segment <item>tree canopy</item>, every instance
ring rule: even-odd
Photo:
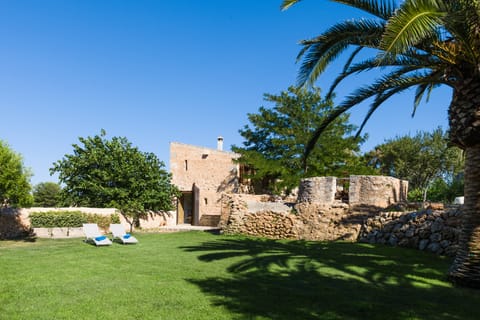
[[[76,206],[109,207],[117,208],[127,219],[131,225],[138,222],[139,218],[150,211],[164,211],[173,209],[173,200],[177,193],[176,187],[171,184],[171,176],[164,168],[164,164],[153,153],[142,152],[131,144],[125,137],[114,137],[110,140],[105,137],[106,133],[102,130],[101,134],[91,137],[79,138],[80,144],[73,144],[73,153],[65,155],[63,159],[56,162],[50,170],[51,174],[58,172],[60,181],[65,185],[61,192],[62,200],[68,204]]]
[[[448,142],[448,134],[439,128],[431,132],[418,132],[415,136],[406,135],[387,140],[386,142],[375,147],[373,151],[369,152],[366,156],[369,160],[369,163],[379,170],[380,173],[409,181],[409,190],[415,192],[415,190],[421,190],[422,200],[426,200],[428,190],[437,179],[441,179],[446,183],[453,183],[456,177],[463,173],[464,162],[462,150],[454,146],[450,146]],[[459,193],[457,196],[464,195]]]
[[[332,102],[322,99],[319,88],[308,90],[304,88],[289,87],[287,91],[282,91],[279,95],[265,94],[263,100],[274,105],[270,107],[261,106],[257,113],[248,114],[249,124],[239,131],[244,140],[242,147],[233,146],[232,150],[242,155],[238,161],[254,169],[254,173],[251,177],[256,185],[260,185],[269,191],[278,193],[286,188],[288,190],[298,186],[300,178],[314,176],[330,175],[342,177],[350,174],[361,173],[368,170],[358,156],[360,144],[364,141],[365,137],[354,138],[350,134],[357,128],[348,123],[349,117],[346,113],[330,125],[328,129],[317,143],[318,147],[314,151],[308,160],[305,172],[303,165],[303,153],[312,133],[332,110]]]
[[[21,156],[13,151],[6,143],[0,140],[0,208],[7,206],[18,207],[27,207],[31,205],[33,201],[32,197],[30,193],[31,189],[30,178],[31,174],[24,166],[23,161]]]
[[[41,207],[56,207],[60,206],[60,194],[61,188],[59,184],[54,182],[43,182],[34,186],[33,191],[34,202],[34,206]]]

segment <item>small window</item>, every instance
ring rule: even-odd
[[[185,166],[185,171],[188,171],[188,160],[185,160],[185,164],[184,162]]]
[[[204,204],[207,205],[208,205],[208,199],[206,198],[204,198]]]

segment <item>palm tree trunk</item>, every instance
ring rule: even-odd
[[[463,208],[463,223],[462,232],[460,236],[460,247],[449,273],[449,278],[455,283],[463,286],[480,288],[480,143],[465,149],[466,154],[465,165],[465,202]]]

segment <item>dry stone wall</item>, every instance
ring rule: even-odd
[[[241,234],[271,238],[276,239],[293,239],[297,238],[295,231],[295,222],[294,215],[291,214],[291,207],[277,202],[269,202],[268,197],[242,194],[224,194],[222,198],[222,212],[219,225],[225,234]]]
[[[462,215],[461,206],[453,206],[443,210],[441,206],[434,210],[435,206],[429,209],[410,212],[352,211],[348,205],[336,203],[329,205],[306,203],[298,203],[293,207],[285,206],[277,202],[269,202],[267,197],[247,195],[224,194],[222,201],[222,212],[220,226],[225,234],[241,234],[278,239],[293,239],[325,241],[345,240],[345,241],[374,243],[413,248],[442,255],[455,256],[458,249]]]
[[[264,196],[225,194],[222,199],[223,205],[220,226],[225,234],[243,234],[278,239],[328,240],[346,240],[355,241],[359,233],[363,220],[359,217],[363,214],[348,214],[348,206],[340,204],[332,206],[304,203],[289,206],[278,202],[268,202],[268,197]]]
[[[435,210],[429,209],[406,213],[404,212],[384,212],[374,217],[368,218],[363,225],[359,238],[359,242],[386,244],[394,246],[408,247],[443,255],[451,256],[455,256],[459,246],[459,238],[461,230],[462,215],[461,206],[456,206],[441,210]]]

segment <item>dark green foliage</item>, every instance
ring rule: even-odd
[[[147,214],[150,210],[154,211],[171,210],[173,206],[173,200],[178,192],[176,187],[171,184],[171,175],[165,170],[164,165],[153,153],[141,152],[124,137],[114,137],[110,140],[105,138],[106,133],[102,130],[101,134],[93,137],[79,138],[80,144],[73,144],[73,154],[68,154],[61,160],[57,161],[51,169],[51,174],[58,172],[60,181],[66,186],[61,191],[62,201],[69,205],[97,207],[101,208],[110,207],[117,208],[127,219],[131,225],[137,223],[139,218]]]
[[[32,212],[29,217],[32,227],[39,228],[69,227],[81,227],[83,223],[87,223],[87,215],[79,211],[49,211],[47,212]]]
[[[460,176],[456,177],[451,181],[446,181],[442,178],[435,179],[431,185],[428,190],[427,200],[431,201],[448,203],[452,203],[456,197],[464,195],[464,182],[463,175],[458,175]],[[423,190],[417,188],[409,191],[407,200],[417,202],[423,201],[423,197],[424,193]]]
[[[105,229],[112,223],[121,223],[118,214],[108,215],[85,213],[78,211],[49,211],[47,212],[32,212],[29,217],[32,227],[39,228],[69,227],[81,227],[85,223],[97,223],[101,228]]]
[[[32,197],[30,193],[31,189],[30,181],[29,180],[31,175],[23,164],[22,157],[14,152],[7,144],[0,140],[0,208],[5,206],[20,207],[27,207],[31,205],[33,201]]]
[[[348,123],[349,117],[346,113],[333,122],[318,141],[316,148],[307,161],[305,170],[303,159],[303,153],[312,133],[332,110],[332,102],[321,99],[320,90],[315,88],[311,90],[291,87],[279,95],[265,94],[264,100],[275,105],[270,108],[261,106],[258,113],[248,115],[250,123],[239,131],[245,140],[242,147],[233,146],[232,150],[242,155],[239,162],[253,168],[254,173],[251,177],[255,184],[263,186],[267,191],[278,192],[298,186],[299,180],[304,177],[331,175],[341,177],[353,174],[365,173],[368,169],[357,155],[359,151],[359,145],[364,141],[365,137],[355,138],[349,135],[355,130],[354,126]]]
[[[33,190],[34,206],[39,207],[57,207],[61,206],[60,201],[60,194],[61,188],[59,184],[52,182],[43,182],[36,185]]]
[[[409,181],[409,199],[419,201],[432,200],[437,201],[440,199],[445,200],[449,200],[457,196],[463,195],[463,193],[454,195],[450,193],[460,192],[457,179],[462,176],[464,164],[463,154],[461,150],[448,144],[448,134],[444,132],[440,127],[432,132],[420,132],[413,136],[403,136],[388,140],[383,144],[376,146],[374,150],[367,154],[370,164],[379,170],[382,174],[404,179]],[[436,181],[435,193],[428,196],[428,191]],[[449,185],[457,190],[447,191]],[[437,188],[442,188],[446,190],[441,191]],[[439,186],[443,181],[443,187]]]

